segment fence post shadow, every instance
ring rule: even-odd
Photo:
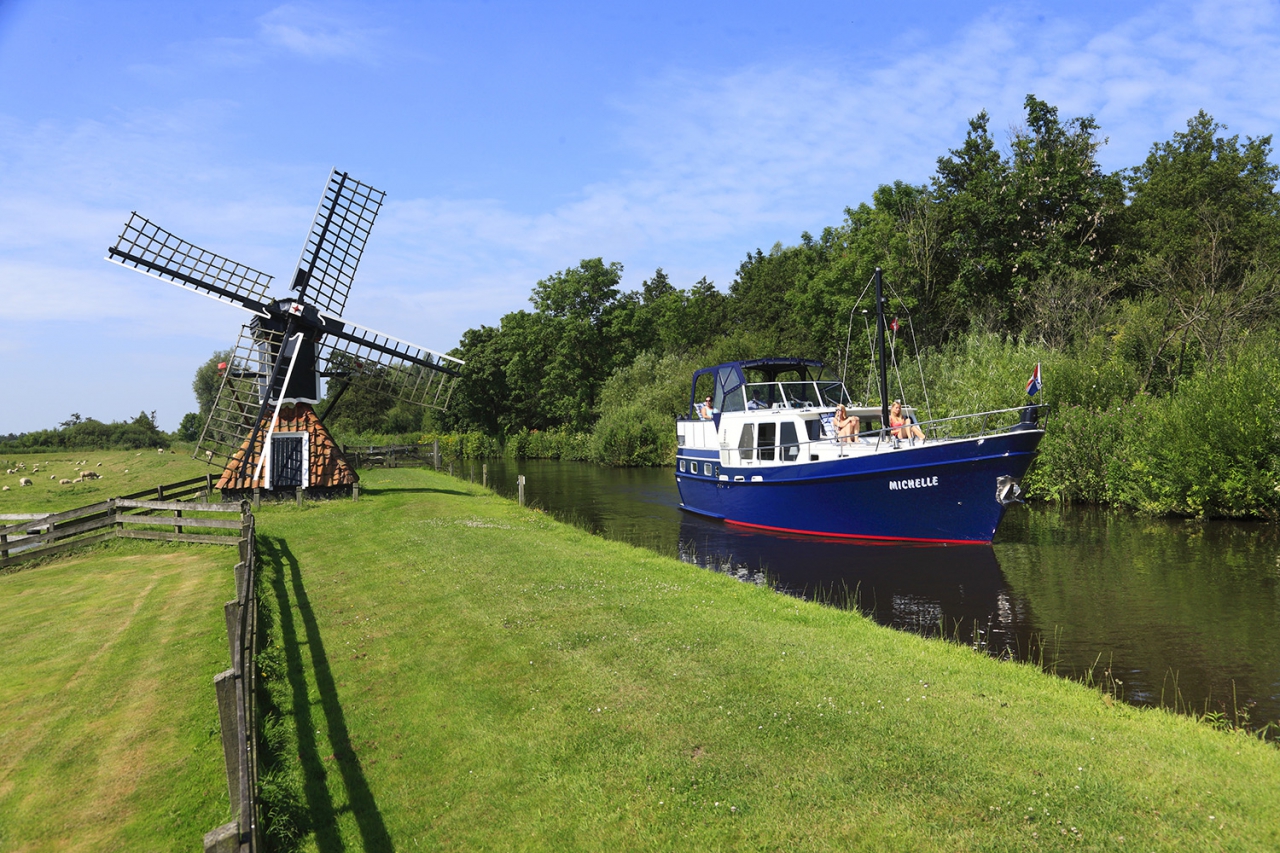
[[[393,851],[393,845],[352,743],[321,634],[305,588],[298,560],[283,538],[260,536],[261,558],[273,566],[270,585],[277,599],[276,618],[282,639],[304,782],[304,794],[317,847],[323,853],[345,850],[337,825],[338,813],[347,811],[356,819],[363,851]],[[321,727],[314,714],[309,694],[304,649],[308,652],[320,709],[333,751],[331,764],[336,766],[347,795],[347,804],[336,807],[327,784],[329,771],[319,749],[317,730]]]

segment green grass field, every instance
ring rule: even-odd
[[[956,645],[883,629],[856,613],[806,603],[579,531],[443,474],[405,469],[364,472],[362,500],[263,507],[258,528],[275,644],[264,662],[284,726],[273,731],[275,809],[291,811],[279,789],[293,787],[300,849],[653,850],[1280,850],[1280,750],[1249,735],[1219,732],[1186,717],[1132,708],[1028,665],[996,661]]]
[[[227,820],[229,810],[212,677],[230,665],[221,605],[233,596],[234,549],[216,546],[169,546],[157,543],[119,542],[0,576],[0,600],[4,605],[0,636],[0,851],[197,850],[204,833]]]
[[[72,451],[53,453],[0,454],[0,486],[9,486],[9,491],[0,490],[0,513],[52,513],[87,505],[107,499],[193,478],[211,472],[217,477],[219,470],[191,457],[189,448],[175,447],[173,451]],[[64,485],[60,484],[61,479],[76,479],[78,471],[93,470],[102,478]],[[19,486],[22,477],[31,478],[32,486]],[[20,465],[25,467],[14,474],[3,473]]]

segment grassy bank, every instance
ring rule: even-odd
[[[212,677],[229,665],[222,605],[233,593],[234,549],[122,542],[0,577],[0,599],[6,607],[0,630],[4,677],[0,679],[0,851],[197,849],[203,834],[228,819],[228,801]]]
[[[573,529],[467,484],[427,470],[365,471],[361,501],[263,507],[258,526],[275,643],[267,659],[273,696],[289,725],[273,732],[275,809],[294,813],[302,849],[781,849],[798,850],[1275,849],[1280,846],[1280,751],[1249,736],[1226,734],[1162,711],[1135,709],[1026,665],[995,661],[965,648],[882,629],[855,613],[808,604]]]

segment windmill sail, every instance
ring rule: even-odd
[[[335,317],[342,315],[357,267],[374,221],[380,209],[385,193],[362,183],[345,173],[333,169],[318,208],[291,286],[298,294],[299,300],[315,306],[323,313]]]
[[[133,211],[116,244],[108,250],[108,260],[143,272],[222,301],[260,313],[273,277],[203,249],[168,232]]]
[[[345,376],[376,391],[409,403],[442,410],[446,408],[463,362],[457,359],[352,323],[344,323],[339,331],[329,327],[317,346],[317,360],[323,375]]]

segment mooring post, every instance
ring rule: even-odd
[[[521,474],[517,478],[518,494],[519,504],[521,507],[525,506],[525,493],[524,489],[525,485],[525,475]]]
[[[487,463],[482,463],[482,486],[487,488]]]
[[[474,483],[474,463],[469,461],[469,483]]]
[[[454,472],[453,469],[453,463],[454,462],[450,461],[448,471],[450,477],[453,477]]]
[[[433,457],[434,467],[437,472],[440,470],[439,441],[438,439],[433,439]]]

